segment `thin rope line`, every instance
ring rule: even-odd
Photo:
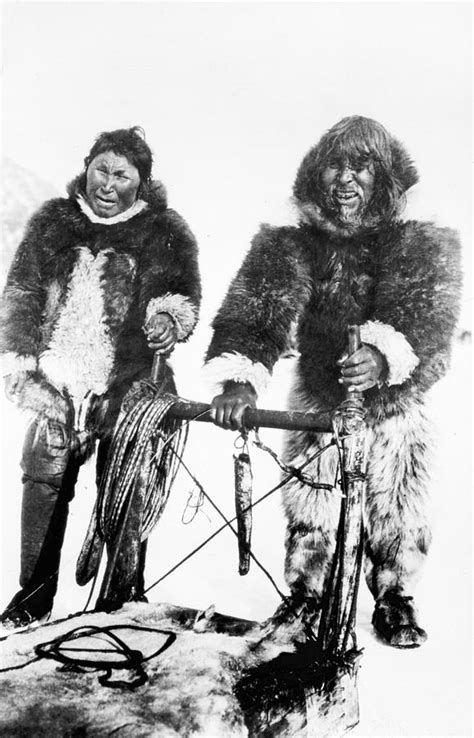
[[[173,451],[179,459],[186,472],[197,486],[202,494],[217,512],[237,538],[239,538],[238,533],[224,514],[217,505],[207,493],[202,485],[192,473],[179,455],[173,450]],[[281,592],[273,578],[266,568],[261,563],[249,547],[248,553],[252,559],[267,577],[274,587],[282,599],[286,602],[288,598]],[[238,517],[237,515],[234,520]]]
[[[169,570],[145,590],[143,594],[147,593],[165,579],[205,546],[227,527],[227,523],[216,530],[206,539],[188,554]],[[294,477],[289,475],[273,488],[267,492],[250,505],[243,509],[244,513],[255,507],[283,486]],[[335,443],[333,438],[331,442],[321,449],[314,455],[307,460],[300,468],[301,470],[317,458]],[[237,521],[237,515],[229,520],[229,524]]]
[[[221,532],[229,525],[237,520],[237,515],[229,521],[214,532],[214,533],[173,568],[144,591],[144,595],[175,570],[183,563],[196,553]],[[30,593],[11,607],[5,610],[4,614],[14,611],[19,606],[28,601],[32,596],[45,587],[48,581],[60,573],[60,567],[59,567]],[[286,484],[294,475],[290,474],[275,487],[242,511],[244,513],[248,511]],[[208,408],[195,416],[183,422],[168,438],[164,445],[166,445],[178,432],[207,413]],[[94,577],[88,597],[82,613],[86,612],[90,604],[97,583],[98,575],[98,570]],[[316,454],[299,467],[299,472],[317,458],[322,453],[335,443],[333,438],[331,442],[324,447]],[[63,569],[67,569],[73,561],[73,556],[65,563],[63,563]],[[97,493],[100,498],[100,488]]]

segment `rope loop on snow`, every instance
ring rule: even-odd
[[[40,658],[52,659],[62,663],[68,670],[82,671],[90,669],[94,671],[104,670],[105,674],[99,676],[98,681],[102,686],[132,690],[148,682],[148,677],[144,669],[143,664],[167,650],[176,640],[175,632],[128,624],[102,626],[80,626],[69,631],[48,642],[40,644],[35,647],[35,653]],[[165,643],[149,656],[145,657],[141,650],[133,649],[115,632],[121,629],[154,633],[167,636]],[[79,639],[89,637],[98,639],[106,642],[109,648],[76,648],[66,645]],[[94,659],[68,655],[67,653],[78,652],[84,654],[88,652],[98,654],[110,653],[115,657],[120,657],[117,661],[101,658]],[[118,679],[111,679],[113,670],[130,670],[134,677],[129,681]]]
[[[149,681],[143,664],[165,652],[175,641],[178,636],[172,631],[129,624],[115,624],[102,626],[89,625],[77,627],[47,642],[35,646],[35,657],[21,664],[0,669],[0,674],[22,669],[43,659],[53,660],[61,663],[63,672],[84,673],[104,671],[98,678],[99,683],[106,687],[133,690]],[[129,630],[166,636],[165,643],[147,657],[140,650],[131,648],[122,637],[117,634],[116,630]],[[98,648],[76,647],[68,645],[81,638],[95,638],[107,644],[108,648]],[[132,679],[128,681],[121,679],[110,679],[114,670],[129,670],[132,674]],[[85,658],[85,653],[100,654],[111,654],[112,658]],[[72,653],[81,653],[83,657],[70,655]]]

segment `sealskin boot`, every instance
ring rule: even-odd
[[[413,597],[405,596],[394,590],[389,590],[377,601],[372,618],[372,624],[377,633],[390,645],[397,648],[415,648],[421,646],[427,639],[427,633],[418,625],[416,609],[413,604]]]

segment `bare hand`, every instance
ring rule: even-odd
[[[25,371],[18,371],[11,374],[5,376],[4,380],[5,382],[5,392],[6,396],[10,401],[14,400],[15,396],[21,392],[28,377],[28,373]]]
[[[243,428],[243,418],[246,407],[256,408],[256,403],[257,395],[252,386],[248,383],[227,382],[224,388],[224,392],[213,399],[211,405],[211,414],[215,423],[224,429],[239,430]]]
[[[342,384],[350,391],[357,391],[362,392],[373,387],[381,380],[385,379],[388,373],[388,367],[387,362],[383,354],[373,346],[364,343],[362,347],[349,357],[346,352],[337,362],[341,367],[341,377],[338,381]]]
[[[177,328],[175,323],[169,314],[165,313],[159,313],[147,322],[144,328],[149,348],[159,353],[167,353],[172,351],[177,340]]]

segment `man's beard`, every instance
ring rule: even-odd
[[[360,226],[364,225],[366,219],[371,221],[368,205],[358,187],[358,191],[351,190],[355,195],[350,202],[344,202],[342,195],[337,196],[337,188],[333,187],[324,197],[324,208],[330,216],[336,220],[341,225],[356,229]]]
[[[305,221],[316,225],[323,230],[335,236],[352,237],[362,233],[372,232],[380,227],[384,218],[376,213],[371,205],[359,197],[358,207],[351,207],[340,202],[335,202],[328,194],[320,199],[320,204],[307,202],[298,204],[298,208]]]

